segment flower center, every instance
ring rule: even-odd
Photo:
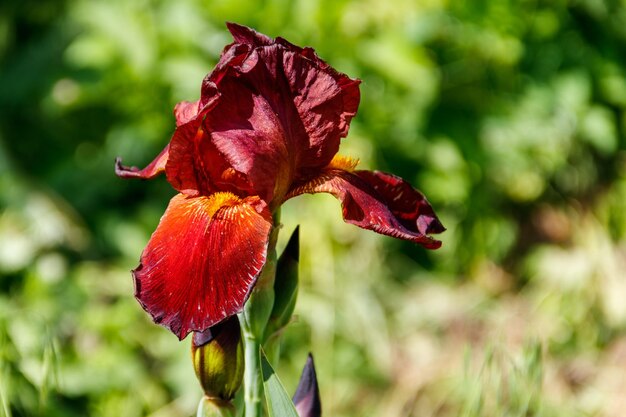
[[[202,196],[198,198],[202,199],[206,199],[203,205],[205,211],[209,217],[213,217],[218,210],[223,207],[228,206],[232,206],[240,203],[241,199],[232,193],[228,192],[217,192],[207,196]]]

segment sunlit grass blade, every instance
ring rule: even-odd
[[[5,381],[6,379],[6,373],[4,369],[0,369],[0,417],[11,417],[12,415],[7,396]]]

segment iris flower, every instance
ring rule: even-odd
[[[180,102],[174,109],[177,127],[169,144],[146,168],[124,167],[116,160],[116,172],[119,177],[149,179],[164,172],[170,184],[177,190],[141,256],[139,265],[133,272],[136,298],[156,322],[168,328],[182,340],[190,331],[202,331],[241,311],[266,261],[273,214],[286,200],[304,193],[330,193],[341,201],[343,218],[346,222],[386,235],[414,242],[430,249],[438,248],[441,243],[428,235],[445,230],[425,197],[399,177],[376,171],[356,170],[357,160],[337,155],[341,139],[347,135],[351,119],[355,116],[360,98],[359,81],[336,71],[317,56],[313,49],[298,47],[281,38],[272,39],[249,28],[231,23],[227,25],[235,41],[223,50],[215,69],[202,81],[200,100],[194,102]]]

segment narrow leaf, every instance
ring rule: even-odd
[[[292,401],[266,357],[265,353],[261,349],[261,360],[264,389],[269,415],[269,417],[299,417]]]

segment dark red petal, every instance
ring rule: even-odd
[[[140,264],[133,272],[135,283],[135,296],[154,321],[168,328],[182,340],[191,331],[203,331],[229,316],[240,312],[265,262],[269,234],[271,227],[271,217],[267,209],[257,197],[249,197],[242,200],[229,193],[217,193],[207,197],[203,196],[194,198],[179,194],[172,199],[156,230],[142,254]]]
[[[235,170],[246,175],[257,194],[269,202],[276,196],[279,200],[285,194],[290,183],[303,172],[309,173],[326,166],[338,150],[340,138],[347,134],[350,121],[356,112],[359,100],[359,82],[333,70],[310,50],[296,47],[285,41],[275,41],[250,29],[235,25],[229,25],[236,42],[225,50],[215,71],[206,80],[214,83],[221,95],[216,106],[207,113],[204,126],[218,149],[224,155]]]
[[[417,224],[417,229],[420,233],[427,234],[433,234],[442,233],[445,229],[437,217],[431,206],[423,195],[417,191],[408,183],[398,176],[378,171],[360,170],[353,172],[375,189],[387,203],[387,205],[396,217],[408,228],[413,227]]]
[[[213,84],[207,82],[206,89],[212,91],[213,96],[200,109],[200,101],[193,103],[184,102],[177,105],[175,111],[178,125],[169,145],[169,156],[165,169],[168,180],[175,189],[185,194],[193,196],[200,195],[207,195],[219,191],[233,192],[239,195],[254,195],[244,175],[234,170],[221,152],[219,152],[202,126],[204,116],[215,104],[220,96]]]
[[[170,143],[170,156],[165,168],[168,181],[177,190],[188,195],[207,195],[219,191],[227,191],[243,195],[249,195],[254,194],[245,176],[233,169],[224,156],[215,146],[201,124],[201,118],[197,118],[177,128]]]
[[[346,222],[383,234],[417,243],[429,249],[435,249],[441,246],[441,242],[434,239],[426,234],[439,233],[445,230],[438,219],[429,203],[424,196],[399,177],[393,175],[375,171],[357,171],[351,172],[335,168],[325,170],[321,175],[303,184],[296,186],[289,194],[287,198],[304,193],[328,192],[338,198],[342,202],[343,217]]]
[[[254,30],[248,27],[230,22],[226,23],[228,29],[232,35],[236,43],[247,44],[253,46],[259,46],[270,45],[274,43],[274,40],[269,37]]]
[[[180,192],[190,195],[209,194],[213,191],[210,180],[202,167],[201,163],[202,157],[195,151],[198,147],[197,143],[201,140],[203,133],[200,127],[200,121],[193,121],[179,126],[174,133],[170,143],[173,152],[166,166],[166,175],[168,180],[173,187]]]
[[[183,101],[177,104],[174,109],[174,113],[176,118],[176,126],[180,126],[187,123],[193,119],[197,116],[199,112],[200,100],[194,102]]]
[[[360,93],[359,86],[361,81],[357,79],[353,79],[337,71],[319,57],[313,49],[309,47],[301,48],[292,44],[286,40],[279,37],[275,41],[287,47],[291,51],[296,53],[310,60],[321,70],[329,74],[337,83],[342,92],[343,104],[343,112],[340,121],[339,130],[341,138],[347,135],[351,119],[356,115],[360,100]]]
[[[308,168],[320,168],[328,164],[337,152],[339,147],[339,140],[347,135],[350,121],[355,115],[360,101],[359,80],[351,79],[345,75],[337,72],[316,56],[313,51],[309,49],[316,59],[310,59],[299,53],[288,51],[283,54],[283,70],[286,74],[297,111],[302,121],[308,137],[308,146],[303,154],[300,163],[303,169]]]
[[[283,115],[275,102],[282,94],[269,92],[276,83],[266,72],[262,64],[256,66],[255,77],[264,80],[257,83],[262,85],[260,93],[258,87],[237,77],[227,76],[222,79],[219,88],[222,95],[217,106],[206,116],[205,129],[211,132],[211,138],[217,149],[224,154],[234,169],[247,175],[257,193],[266,201],[271,201],[277,189],[284,194],[288,183],[293,175],[294,163],[291,159],[291,148],[295,151],[297,147],[292,144],[294,137],[285,131],[288,120],[293,120],[295,126],[299,120],[293,115]],[[269,94],[275,96],[276,100],[268,97]],[[251,57],[246,62],[250,63]],[[256,52],[252,55],[257,56]]]
[[[212,72],[207,75],[203,80],[201,90],[201,98],[200,100],[203,105],[213,100],[215,96],[220,94],[217,89],[217,85],[225,75],[226,75],[230,68],[239,67],[249,54],[250,52],[250,46],[234,43],[233,44],[227,45],[221,55],[219,61]]]
[[[302,372],[297,389],[292,399],[298,413],[299,417],[321,417],[321,404],[318,383],[313,358],[310,352]]]
[[[147,166],[143,170],[133,166],[129,167],[123,166],[121,162],[121,158],[116,158],[115,165],[115,171],[116,175],[122,178],[130,178],[151,179],[164,171],[169,155],[169,149],[170,145],[167,145],[155,159]]]

